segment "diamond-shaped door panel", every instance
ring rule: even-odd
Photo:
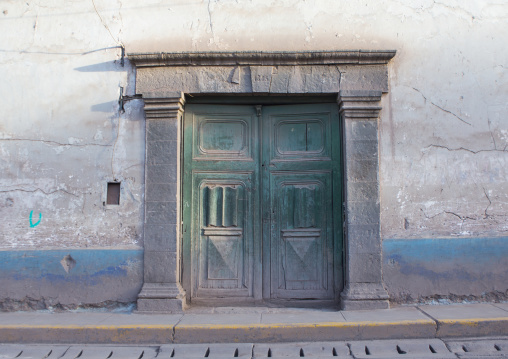
[[[219,280],[232,279],[237,280],[240,273],[239,263],[241,262],[241,251],[242,229],[232,228],[208,228],[203,230],[203,235],[208,237],[207,246],[206,262],[207,270],[207,280]]]
[[[296,288],[304,286],[299,282],[306,281],[317,281],[320,268],[320,258],[319,253],[321,234],[319,229],[309,228],[311,229],[296,229],[282,230],[282,235],[284,250],[283,258],[285,274],[285,281],[280,281],[280,288],[287,288],[289,283],[286,282],[291,282],[290,287]]]

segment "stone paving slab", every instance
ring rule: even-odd
[[[259,324],[261,320],[261,314],[240,314],[222,314],[218,315],[192,314],[185,315],[179,323],[175,326],[174,333],[173,342],[178,343],[211,343],[224,341],[219,338],[229,338],[229,342],[248,342],[247,338],[251,328],[256,328]]]
[[[397,307],[399,308],[387,309],[368,310],[348,311],[344,311],[340,312],[348,322],[370,322],[374,321],[391,322],[423,320],[429,320],[430,318],[414,307]]]
[[[454,337],[483,336],[504,335],[508,333],[508,313],[504,310],[492,304],[463,304],[459,305],[429,306],[419,306],[420,309],[436,321],[437,325],[436,337]]]
[[[309,323],[345,322],[344,317],[341,312],[313,312],[305,311],[307,312],[295,313],[263,313],[261,317],[261,323],[266,324],[275,324],[273,323],[282,324]]]
[[[453,352],[456,353],[459,358],[482,358],[486,357],[491,358],[508,358],[508,339],[504,338],[495,339],[489,338],[476,338],[474,339],[446,340],[447,347]]]
[[[365,341],[353,342],[350,344],[352,356],[358,359],[390,359],[400,357],[400,358],[423,359],[429,358],[440,359],[444,359],[457,358],[454,354],[450,352],[442,341],[438,339],[429,339],[425,340],[394,340],[372,341]]]
[[[379,339],[402,338],[431,338],[435,336],[436,328],[436,322],[414,307],[398,307],[400,308],[375,310],[369,311],[346,311],[342,312],[347,323],[358,323],[359,329],[358,335],[353,339],[374,338]]]
[[[127,359],[154,359],[157,355],[157,347],[114,346],[94,346],[80,345],[72,346],[50,345],[24,345],[20,344],[4,345],[0,345],[0,358],[35,359]]]
[[[305,357],[320,358],[331,358],[335,357],[342,358],[351,358],[349,348],[346,342],[315,342],[311,343],[299,343],[275,344],[255,344],[253,349],[253,358],[284,358],[284,359]]]
[[[183,318],[183,314],[176,314],[172,315],[164,314],[165,315],[159,314],[156,315],[152,314],[121,314],[117,313],[111,315],[103,322],[100,323],[103,325],[109,325],[110,323],[117,326],[137,326],[135,325],[144,326],[174,326]]]
[[[157,359],[176,358],[174,359],[183,358],[202,358],[206,357],[211,358],[220,358],[224,359],[229,358],[238,358],[251,359],[253,344],[245,343],[235,344],[225,343],[223,344],[177,344],[161,346]]]
[[[495,307],[505,310],[507,313],[508,311],[508,303],[496,303],[492,305],[496,306]]]
[[[490,304],[454,304],[452,305],[434,305],[418,306],[421,310],[437,320],[449,320],[472,319],[480,318],[482,319],[486,319],[502,317],[508,317],[507,312],[497,306]]]
[[[59,358],[67,351],[68,347],[66,346],[52,346],[49,345],[45,346],[36,346],[26,347],[22,349],[21,353],[14,358],[21,359],[38,359],[49,358],[47,359]]]
[[[85,343],[106,344],[117,343],[122,344],[169,343],[173,341],[174,328],[184,315],[155,315],[133,314],[91,313],[0,313],[0,342],[8,343],[16,342],[49,343]]]
[[[211,315],[203,314],[188,314],[184,315],[177,325],[181,327],[185,326],[198,325],[234,325],[253,324],[257,324],[261,322],[261,314],[215,314]]]
[[[9,358],[9,359],[18,357],[21,353],[22,349],[20,345],[12,344],[11,345],[7,344],[8,345],[0,345],[0,359],[5,359]]]
[[[279,311],[273,308],[257,308],[251,311],[232,307],[224,311],[229,314],[191,313],[164,315],[93,313],[0,313],[0,343],[107,344],[155,344],[216,343],[227,342],[260,343],[388,339],[473,337],[499,335],[508,335],[508,312],[497,304],[476,304],[472,305],[455,305],[408,307],[367,311],[322,311],[315,309]]]
[[[220,341],[220,337],[226,336],[233,341],[275,342],[288,341],[353,339],[366,337],[373,338],[382,338],[405,337],[409,338],[424,337],[433,337],[435,333],[435,322],[415,308],[398,308],[390,310],[384,310],[349,312],[304,311],[297,313],[293,312],[273,313],[261,313],[261,323],[257,324],[257,317],[253,314],[242,316],[222,316],[216,317],[200,315],[185,315],[181,322],[176,325],[174,341],[179,343],[202,342],[213,342]],[[248,319],[242,321],[242,317]],[[206,322],[202,319],[206,317]]]

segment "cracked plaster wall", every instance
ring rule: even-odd
[[[55,1],[47,2],[28,2],[4,1],[0,6],[0,67],[2,110],[0,131],[0,249],[129,247],[136,248],[142,246],[142,211],[144,172],[144,118],[140,101],[127,102],[124,114],[119,111],[118,99],[121,87],[133,94],[134,73],[130,64],[120,65],[119,39],[114,40],[106,30],[94,10],[92,3]],[[119,206],[105,206],[107,181],[121,181],[121,201]],[[114,27],[117,14],[104,16],[112,21],[111,32],[118,36],[120,29]],[[33,225],[41,215],[41,222],[32,228],[29,216],[33,210]]]
[[[2,101],[2,116],[0,123],[0,249],[87,247],[142,248],[143,198],[144,124],[141,101],[127,101],[124,114],[118,108],[119,87],[129,96],[135,93],[133,67],[127,62],[121,67],[121,45],[129,52],[194,51],[396,49],[398,54],[389,64],[389,94],[384,96],[380,127],[380,170],[382,238],[484,237],[501,236],[508,234],[508,102],[507,51],[504,40],[508,37],[508,5],[505,0],[396,0],[364,1],[247,0],[161,1],[52,0],[48,1],[3,1],[0,5],[0,97]],[[106,182],[122,180],[121,206],[104,206]],[[29,215],[33,209],[35,222],[41,212],[42,220],[36,227],[30,228]]]

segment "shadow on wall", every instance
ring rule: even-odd
[[[117,60],[113,61],[104,62],[86,66],[78,67],[73,70],[80,72],[90,73],[103,72],[122,72],[129,71],[124,66],[120,64],[116,61]],[[104,113],[116,112],[120,108],[119,101],[109,101],[102,103],[93,105],[89,108],[93,112],[106,112]],[[123,57],[121,61],[123,62]],[[119,95],[122,96],[122,94]]]
[[[134,95],[129,96],[128,93],[134,92],[135,88],[135,75],[134,67],[130,65],[130,63],[125,57],[125,50],[122,46],[121,60],[110,61],[74,68],[75,71],[86,73],[116,72],[118,73],[123,72],[127,72],[127,80],[126,89],[119,85],[119,97],[117,101],[110,101],[93,105],[89,108],[93,112],[106,112],[104,113],[117,112],[124,113],[125,111],[124,107],[125,103],[132,100],[136,100],[141,98],[140,96]]]
[[[75,68],[74,70],[81,72],[124,72],[129,70],[129,68],[127,68],[118,63],[118,61],[114,60],[116,61],[111,61],[99,63],[91,65],[79,67]]]

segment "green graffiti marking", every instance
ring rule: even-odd
[[[30,227],[33,228],[37,226],[41,221],[42,214],[40,212],[39,215],[39,220],[35,223],[33,223],[32,219],[33,213],[33,209],[30,213],[29,219],[30,223]]]

